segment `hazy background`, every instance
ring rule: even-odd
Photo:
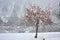
[[[60,5],[59,7],[60,0],[0,0],[0,33],[19,33],[24,32],[22,33],[31,32],[35,32],[35,27],[34,23],[30,24],[29,23],[26,27],[25,24],[25,20],[24,22],[23,17],[25,14],[25,8],[27,8],[34,5],[39,6],[43,9],[46,9],[50,7],[52,12],[51,13],[51,19],[53,22],[53,24],[51,25],[45,25],[45,28],[42,27],[42,25],[40,25],[39,30],[39,32],[60,32]]]

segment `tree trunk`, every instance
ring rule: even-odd
[[[36,33],[35,38],[37,38],[38,28],[39,20],[37,18],[36,25]]]

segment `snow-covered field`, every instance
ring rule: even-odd
[[[43,40],[44,37],[45,39],[46,40],[60,40],[60,32],[51,32],[49,33],[38,33],[38,37],[36,38],[34,38],[35,34],[36,33],[0,33],[0,40]]]

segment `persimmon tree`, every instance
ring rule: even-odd
[[[46,23],[50,25],[52,22],[50,18],[50,10],[44,10],[38,6],[33,6],[29,8],[26,8],[25,13],[26,11],[26,13],[25,17],[24,15],[25,21],[29,23],[33,20],[34,24],[35,22],[36,29],[36,33],[35,38],[37,38],[38,27],[39,25],[38,26],[39,23],[43,24],[47,24]]]

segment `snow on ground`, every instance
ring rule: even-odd
[[[34,38],[35,34],[36,33],[0,33],[0,40],[43,40],[44,37],[45,39],[46,40],[60,40],[60,32],[49,32],[47,33],[38,33],[38,37],[36,38]]]

